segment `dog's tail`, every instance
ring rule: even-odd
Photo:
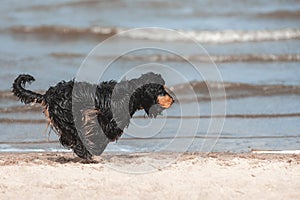
[[[26,104],[33,103],[42,103],[43,99],[43,95],[39,94],[29,90],[27,90],[24,88],[26,83],[30,83],[36,80],[31,75],[21,74],[15,80],[13,84],[13,88],[12,91],[21,101],[22,102]]]

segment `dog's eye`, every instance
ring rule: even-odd
[[[162,91],[160,95],[163,96],[167,95],[166,94],[166,91]]]

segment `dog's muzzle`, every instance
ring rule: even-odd
[[[167,94],[167,95],[162,96],[158,96],[158,103],[159,103],[161,107],[166,109],[170,107],[171,107],[171,106],[174,102],[174,100],[171,96]]]

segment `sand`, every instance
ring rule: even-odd
[[[79,159],[74,157],[72,153],[37,153],[17,154],[5,153],[0,155],[0,199],[152,199],[271,199],[300,199],[300,155],[268,155],[216,153],[207,154],[199,153],[186,153],[182,155],[175,153],[145,153],[124,155],[106,154],[96,158],[94,163],[84,163]]]

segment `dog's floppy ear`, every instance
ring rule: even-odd
[[[154,118],[156,118],[158,114],[159,116],[163,110],[163,108],[157,104],[155,104],[151,106],[147,113],[149,117]]]

